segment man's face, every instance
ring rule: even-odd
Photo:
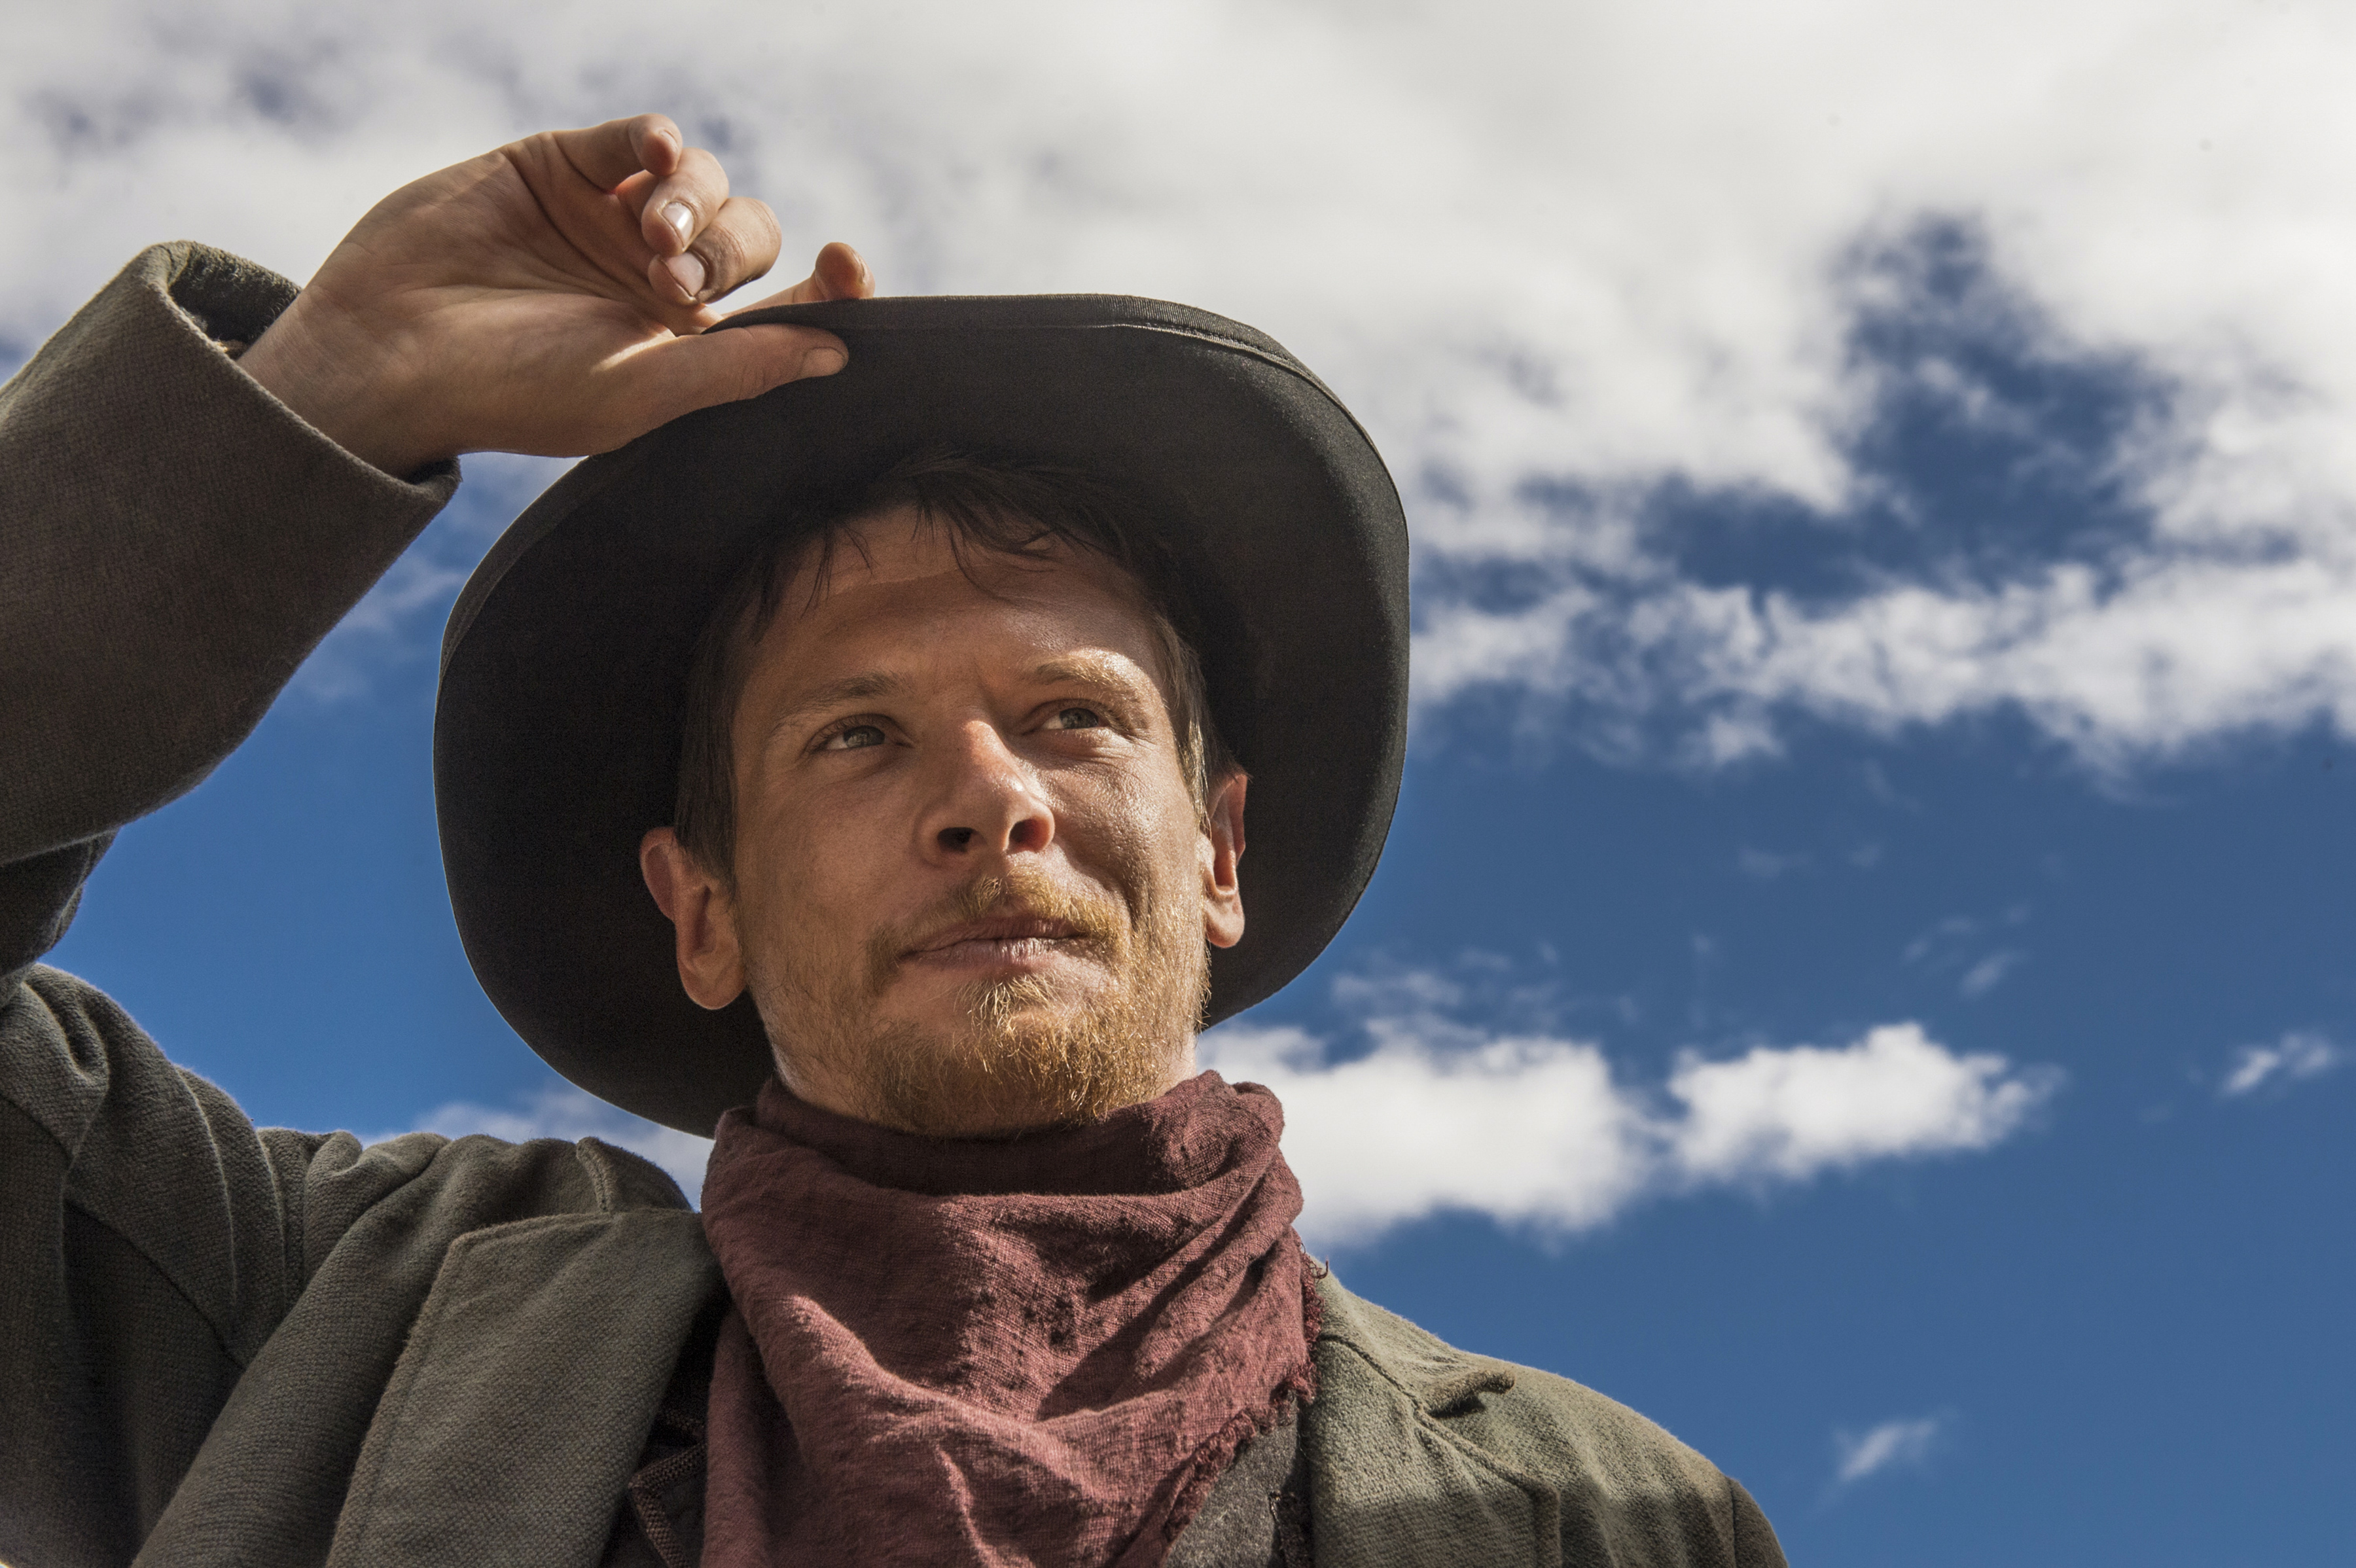
[[[1242,779],[1219,783],[1205,814],[1188,788],[1152,620],[1119,570],[1081,553],[1025,561],[974,551],[961,570],[946,533],[903,510],[863,521],[821,576],[806,568],[758,645],[733,722],[736,825],[734,887],[710,889],[711,950],[695,956],[678,894],[656,894],[680,928],[682,978],[707,1006],[750,987],[790,1088],[808,1101],[862,1118],[937,1135],[984,1135],[1085,1119],[1157,1094],[1189,1074],[1206,966],[1205,942],[1233,943],[1243,929],[1235,864],[1241,848]],[[657,884],[656,834],[648,840],[648,881]]]

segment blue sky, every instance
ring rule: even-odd
[[[721,10],[702,45],[619,43],[621,13],[582,7],[561,38],[423,3],[366,22],[230,5],[201,19],[103,4],[49,23],[7,67],[25,162],[4,175],[29,231],[0,240],[0,348],[19,355],[143,241],[190,233],[301,274],[376,193],[518,131],[660,103],[716,142],[804,250],[837,236],[863,245],[891,290],[1109,288],[1189,299],[1249,319],[1301,351],[1366,419],[1398,476],[1417,540],[1417,739],[1387,861],[1344,938],[1288,992],[1205,1041],[1211,1058],[1285,1094],[1312,1237],[1353,1286],[1459,1343],[1573,1375],[1657,1418],[1752,1487],[1799,1563],[2303,1564],[2356,1553],[2341,1493],[2352,1456],[2356,1000],[2356,467],[2341,449],[2356,409],[2355,113],[2340,104],[2356,40],[2324,11],[2184,6],[1772,7],[1245,9],[1174,2],[1131,8],[1013,7],[992,35],[926,6],[878,32],[818,8]],[[434,637],[463,573],[554,467],[495,458],[208,785],[123,835],[56,961],[92,978],[264,1122],[610,1133],[691,1173],[697,1151],[584,1104],[519,1046],[473,986],[441,890],[428,772]]]

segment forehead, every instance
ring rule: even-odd
[[[755,679],[790,682],[796,673],[853,660],[918,659],[980,639],[1003,642],[1012,650],[1088,644],[1128,654],[1162,677],[1157,615],[1131,575],[1097,553],[1047,539],[1033,555],[1012,556],[966,540],[909,506],[854,521],[833,538],[831,550],[806,552],[779,586],[777,612],[758,640]]]

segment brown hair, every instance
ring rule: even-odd
[[[959,568],[971,575],[971,551],[1040,560],[1060,546],[1092,553],[1119,566],[1139,592],[1160,654],[1182,766],[1198,810],[1207,810],[1210,785],[1237,769],[1210,711],[1188,600],[1169,548],[1130,497],[1081,471],[1035,462],[934,449],[905,458],[845,498],[786,511],[772,539],[731,580],[696,642],[686,689],[674,828],[680,844],[708,871],[732,885],[734,829],[732,730],[735,708],[750,673],[753,651],[773,621],[799,571],[811,565],[809,603],[822,598],[836,550],[845,543],[863,552],[853,525],[903,507],[946,531]]]

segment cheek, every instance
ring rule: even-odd
[[[905,859],[908,836],[907,803],[897,789],[874,785],[829,789],[797,786],[788,775],[772,780],[755,779],[739,799],[752,802],[754,816],[740,823],[737,871],[740,886],[756,887],[777,918],[798,927],[855,917],[873,920],[892,869]]]
[[[1107,780],[1065,808],[1070,837],[1086,844],[1111,878],[1129,893],[1164,899],[1182,898],[1198,874],[1200,832],[1192,800],[1182,785],[1166,789],[1158,782],[1124,777]]]
[[[827,948],[835,935],[847,936],[843,914],[865,902],[854,877],[863,861],[841,833],[811,832],[807,821],[798,819],[768,824],[740,844],[736,867],[740,903],[745,909],[752,940],[766,948],[781,939],[797,951]]]

